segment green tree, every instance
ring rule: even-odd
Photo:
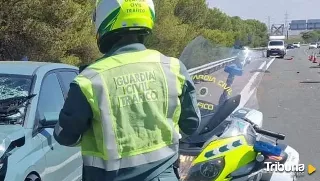
[[[1,0],[1,7],[0,20],[1,18],[0,38],[2,50],[2,58],[6,60],[17,60],[26,55],[32,60],[62,62],[73,64],[78,64],[82,61],[88,61],[95,58],[97,54],[97,48],[93,46],[94,38],[90,18],[93,5],[90,1],[78,0],[70,1],[72,0],[39,0],[9,1]],[[82,52],[85,48],[86,52]],[[10,52],[10,56],[9,54],[4,52]]]
[[[91,62],[101,55],[98,51],[91,19],[95,1],[87,0],[11,0],[0,0],[1,4],[0,11],[0,60],[18,60],[27,55],[31,60],[42,61],[60,62],[77,65]],[[156,22],[153,33],[147,37],[146,42],[147,47],[158,50],[170,56],[179,57],[184,48],[195,38],[201,35],[210,41],[214,47],[213,53],[209,55],[213,57],[209,60],[207,59],[202,61],[213,61],[223,57],[229,56],[228,47],[232,46],[237,39],[245,45],[256,46],[260,46],[266,43],[267,31],[266,25],[256,20],[243,20],[238,17],[231,17],[216,8],[210,9],[205,0],[154,0],[156,11]],[[195,66],[198,65],[194,63],[189,66]]]
[[[232,28],[232,22],[229,16],[222,12],[218,9],[216,8],[212,8],[214,9],[209,9],[208,17],[206,20],[206,27],[204,28],[211,29],[215,29],[225,31],[230,31]]]
[[[304,41],[308,43],[315,42],[319,41],[320,39],[320,31],[318,30],[313,30],[315,31],[305,32],[301,33],[302,36],[301,36]]]
[[[175,7],[174,11],[174,15],[178,17],[183,24],[188,24],[192,25],[196,27],[203,27],[207,18],[209,18],[208,16],[209,10],[206,3],[206,0],[197,0],[199,1],[191,0],[179,0]]]

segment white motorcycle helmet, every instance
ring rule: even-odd
[[[101,45],[102,39],[105,43],[110,38],[120,33],[149,34],[153,28],[155,19],[155,11],[154,4],[152,0],[141,0],[137,1],[125,0],[97,0],[95,10],[93,16],[93,21],[95,25],[97,42],[99,48],[102,53],[106,53],[101,50]]]

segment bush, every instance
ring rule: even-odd
[[[96,44],[91,18],[94,2],[87,0],[26,0],[22,1],[16,0],[5,1],[1,0],[0,15],[0,60],[19,60],[25,56],[34,61],[45,61],[60,62],[77,65],[90,63],[100,56]],[[200,35],[209,40],[210,40],[215,50],[205,50],[212,57],[206,61],[213,61],[228,56],[229,48],[222,47],[231,47],[237,41],[249,46],[261,46],[265,44],[267,40],[267,29],[266,25],[256,20],[242,20],[238,17],[231,17],[222,12],[218,9],[209,9],[205,0],[154,0],[156,9],[156,23],[153,34],[147,38],[146,43],[148,48],[156,49],[169,56],[179,57],[187,44]],[[188,66],[193,67],[203,63],[189,62]]]

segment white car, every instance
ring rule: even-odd
[[[279,58],[284,58],[285,54],[286,56],[286,50],[287,52],[285,44],[286,43],[282,40],[271,40],[270,42],[269,40],[267,51],[267,57],[274,56],[281,57]]]
[[[316,49],[317,47],[317,43],[310,43],[309,45],[309,49]]]
[[[300,48],[301,44],[300,46],[300,42],[296,43],[293,43],[293,46],[296,48]]]

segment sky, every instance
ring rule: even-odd
[[[288,24],[293,20],[316,19],[320,19],[320,0],[207,0],[210,7],[216,7],[229,15],[234,16],[238,16],[244,19],[257,19],[267,24],[268,24],[268,16],[270,16],[270,24],[283,24],[285,21],[285,15],[287,10],[288,18]]]

